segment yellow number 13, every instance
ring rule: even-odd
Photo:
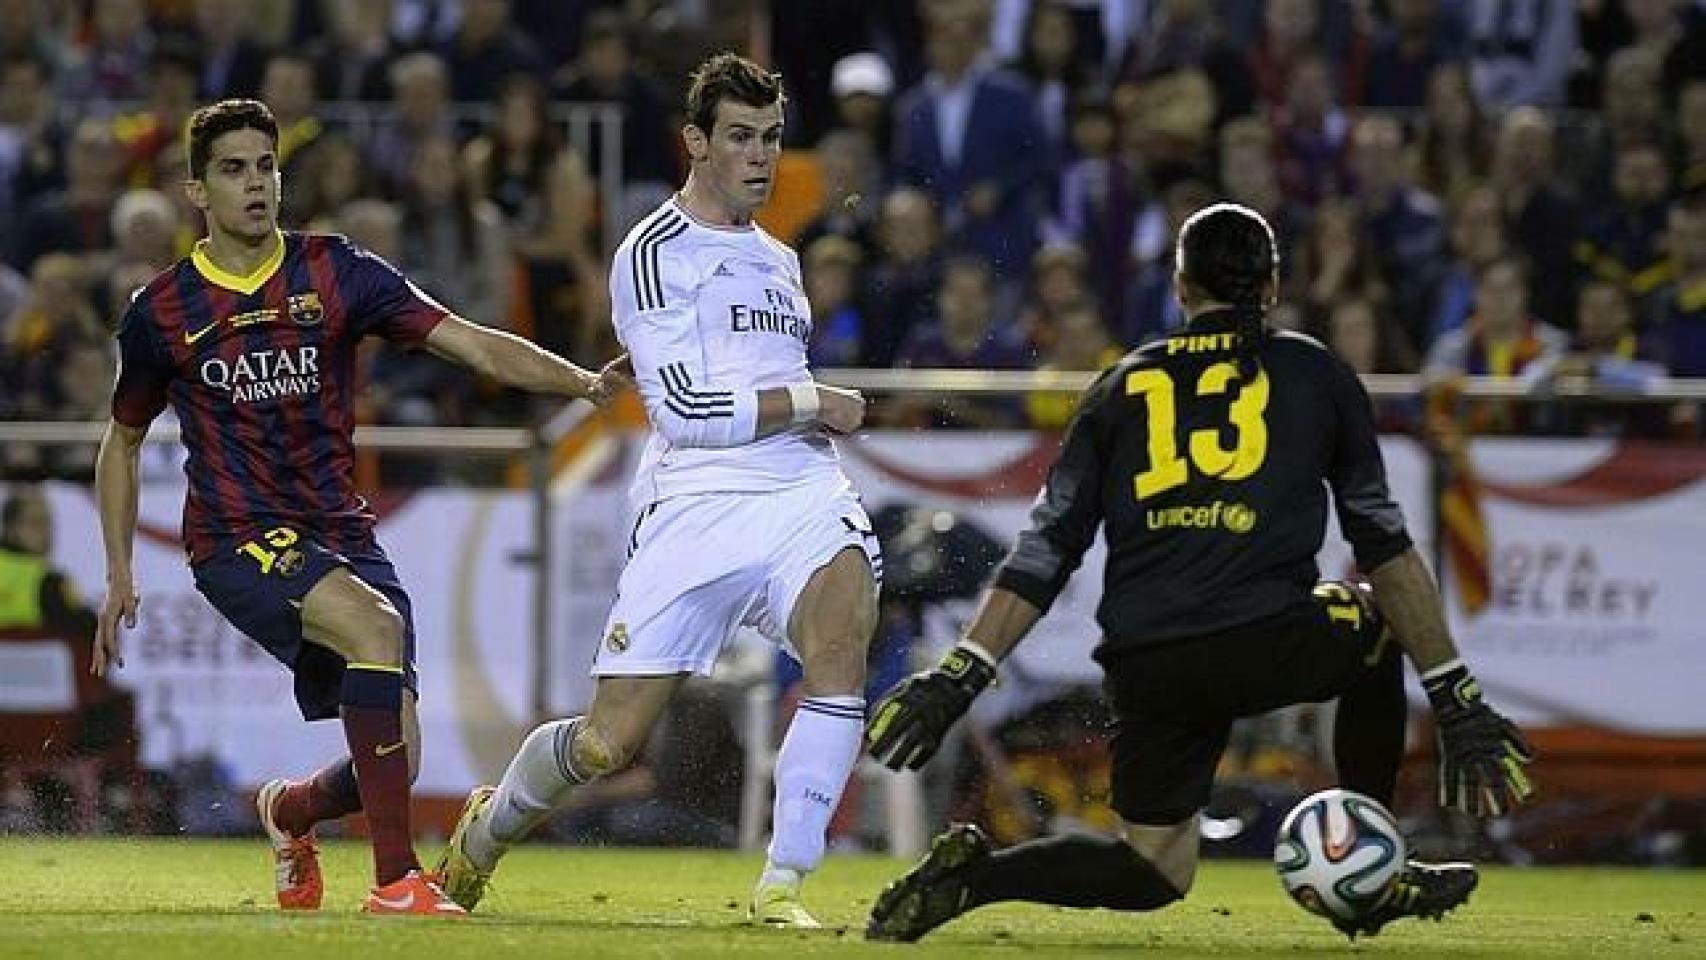
[[[1218,428],[1193,429],[1189,438],[1190,461],[1200,473],[1228,481],[1248,478],[1263,464],[1267,450],[1267,431],[1263,415],[1269,401],[1269,380],[1265,371],[1259,370],[1255,378],[1241,387],[1230,407],[1229,420],[1236,433],[1236,443],[1231,450],[1222,447]],[[1136,498],[1144,499],[1187,482],[1190,467],[1178,451],[1175,382],[1165,370],[1151,368],[1131,372],[1126,378],[1126,394],[1143,396],[1149,415],[1148,448],[1150,467],[1134,477]],[[1224,394],[1237,376],[1236,364],[1224,360],[1205,368],[1196,385],[1196,396]]]

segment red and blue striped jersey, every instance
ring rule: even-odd
[[[281,526],[293,526],[338,552],[358,549],[371,538],[373,516],[354,488],[353,434],[357,344],[370,334],[404,346],[418,346],[448,312],[377,256],[336,235],[285,232],[274,256],[246,277],[225,272],[211,262],[202,246],[139,290],[119,324],[120,368],[111,407],[116,422],[143,429],[170,403],[180,423],[188,483],[182,531],[191,562],[199,562]]]

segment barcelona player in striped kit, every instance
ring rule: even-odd
[[[459,318],[413,286],[386,262],[338,235],[281,232],[276,225],[281,188],[276,121],[263,103],[230,99],[197,110],[188,124],[188,197],[206,216],[207,238],[137,293],[119,325],[120,371],[97,464],[97,485],[107,560],[108,592],[95,638],[94,672],[122,665],[119,624],[134,628],[139,599],[130,561],[137,514],[139,449],[149,425],[168,403],[175,409],[188,457],[183,536],[197,587],[224,616],[293,671],[297,702],[306,720],[340,718],[350,754],[302,781],[275,780],[262,787],[258,803],[276,858],[276,891],[282,909],[319,907],[323,885],[313,838],[313,824],[363,809],[371,826],[376,882],[363,907],[371,913],[453,915],[463,913],[420,868],[411,844],[408,798],[420,757],[410,601],[373,533],[374,517],[354,490],[352,430],[357,344],[368,335],[433,353],[520,388],[601,402],[627,380],[612,367],[596,375],[518,338]]]

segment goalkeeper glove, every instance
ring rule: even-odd
[[[1479,685],[1461,660],[1455,660],[1424,675],[1422,683],[1435,712],[1438,741],[1438,804],[1480,817],[1499,816],[1529,798],[1535,790],[1523,767],[1534,759],[1533,752],[1517,727],[1482,700]]]
[[[954,647],[934,669],[909,676],[881,699],[873,711],[865,734],[870,755],[892,770],[919,769],[935,754],[952,725],[965,713],[977,695],[995,680],[996,670],[993,658],[979,647],[964,641]]]

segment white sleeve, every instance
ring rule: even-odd
[[[668,442],[677,447],[730,447],[751,442],[757,434],[757,394],[750,387],[713,383],[708,375],[698,326],[691,264],[643,242],[636,250],[619,250],[610,273],[611,298],[618,338],[630,355],[638,389],[653,428]]]

